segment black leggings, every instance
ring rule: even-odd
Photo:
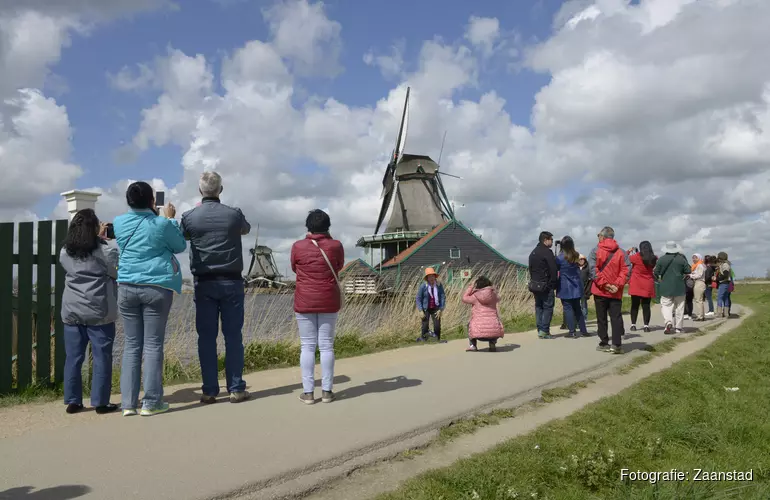
[[[651,317],[651,298],[647,297],[631,296],[632,301],[630,315],[631,313],[631,323],[635,325],[638,315],[639,307],[641,303],[643,313],[644,325],[649,325]]]

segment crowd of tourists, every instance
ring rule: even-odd
[[[703,321],[716,317],[729,317],[731,310],[731,293],[734,287],[734,272],[726,252],[719,252],[716,256],[693,253],[690,260],[684,255],[681,246],[670,240],[660,250],[660,256],[656,255],[649,240],[625,251],[618,245],[612,227],[604,227],[598,234],[598,245],[592,249],[587,258],[576,250],[573,238],[566,236],[556,243],[560,251],[555,255],[553,234],[545,231],[540,234],[538,243],[531,253],[529,259],[530,280],[528,286],[534,297],[538,336],[543,339],[553,338],[550,332],[556,297],[561,300],[564,313],[562,328],[568,330],[567,337],[574,338],[591,335],[586,328],[588,298],[594,296],[599,342],[597,350],[618,354],[622,352],[622,339],[626,334],[622,314],[622,301],[626,284],[631,300],[631,331],[637,331],[638,312],[641,306],[644,332],[651,332],[651,301],[659,296],[664,323],[664,334],[682,334],[684,320]],[[716,290],[716,313],[714,309],[713,291]]]
[[[94,360],[90,403],[100,415],[123,409],[123,416],[150,416],[168,411],[163,385],[165,335],[174,294],[182,293],[182,267],[175,256],[188,248],[193,279],[198,355],[202,379],[200,403],[215,404],[220,393],[217,341],[221,324],[225,347],[225,385],[231,404],[250,399],[243,376],[244,362],[243,328],[245,295],[242,238],[252,229],[241,210],[221,203],[222,179],[216,172],[205,172],[198,183],[202,201],[177,220],[174,204],[157,207],[154,189],[145,182],[133,182],[126,191],[127,212],[115,218],[112,224],[101,222],[93,209],[79,210],[73,217],[59,257],[66,276],[61,311],[64,324],[65,360],[64,400],[67,414],[84,410],[81,372],[89,342]],[[690,265],[679,246],[670,241],[656,257],[648,241],[628,251],[619,250],[612,228],[606,227],[598,234],[599,242],[587,258],[577,252],[573,239],[567,236],[557,243],[559,254],[553,253],[553,234],[544,231],[529,258],[530,290],[534,295],[539,338],[549,338],[555,298],[562,300],[565,328],[571,337],[586,335],[587,299],[595,297],[600,351],[620,352],[624,329],[620,306],[626,283],[632,299],[631,318],[633,331],[641,306],[644,331],[650,331],[650,302],[659,290],[667,334],[683,331],[682,321],[691,315],[696,322],[714,316],[712,292],[717,289],[717,316],[729,315],[732,269],[724,251],[713,257],[694,254]],[[334,342],[337,318],[345,297],[338,277],[344,263],[343,245],[330,235],[331,220],[323,210],[312,210],[306,218],[306,236],[292,244],[290,262],[297,279],[293,305],[301,344],[300,365],[302,389],[299,399],[306,404],[316,404],[314,374],[316,350],[320,351],[322,403],[334,402]],[[492,353],[505,331],[498,312],[499,294],[490,279],[480,275],[464,292],[461,301],[471,306],[467,351],[478,351],[478,341],[487,342]],[[428,267],[415,296],[416,314],[421,323],[420,343],[432,336],[441,343],[441,316],[446,306],[446,294],[435,270]],[[123,347],[120,379],[121,405],[111,403],[114,339],[119,315],[123,326]],[[608,321],[612,326],[612,341],[608,336]],[[145,391],[140,407],[140,384]]]

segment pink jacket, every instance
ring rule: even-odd
[[[473,285],[465,291],[462,299],[464,303],[472,304],[471,317],[469,328],[469,337],[477,339],[500,338],[504,337],[504,331],[503,326],[500,321],[497,309],[497,303],[501,300],[493,287],[488,287],[478,290],[473,291]]]

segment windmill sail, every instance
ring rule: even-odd
[[[407,135],[409,112],[409,105],[410,87],[408,87],[406,93],[404,108],[395,147],[383,178],[383,189],[381,195],[383,202],[375,229],[375,235],[378,231],[387,214],[392,203],[393,197],[396,187],[396,168],[398,163],[403,155]]]

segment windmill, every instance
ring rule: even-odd
[[[395,147],[383,178],[382,203],[374,234],[378,233],[386,216],[390,211],[390,217],[384,233],[406,231],[429,231],[443,222],[454,218],[452,208],[448,200],[440,175],[448,175],[439,172],[439,165],[427,155],[404,154],[408,125],[410,88],[407,88],[403,113]]]
[[[246,281],[249,286],[256,287],[270,287],[285,286],[285,284],[277,281],[282,277],[279,272],[272,251],[269,247],[258,245],[259,231],[259,225],[257,226],[255,246],[249,250],[252,256],[246,277]]]
[[[410,88],[407,88],[404,107],[395,146],[383,176],[382,203],[373,235],[360,238],[357,246],[367,247],[368,255],[373,255],[373,249],[378,249],[383,260],[388,260],[417,241],[438,226],[454,218],[454,213],[441,180],[441,175],[455,176],[439,172],[439,164],[428,156],[404,153],[408,127]],[[378,234],[386,218],[388,219],[382,234]]]

